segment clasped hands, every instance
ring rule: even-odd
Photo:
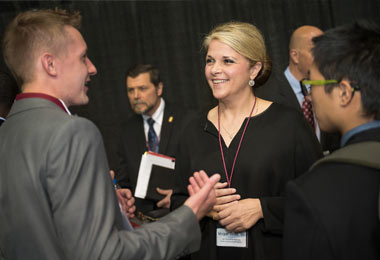
[[[189,178],[190,183],[188,186],[188,190],[190,197],[186,200],[184,204],[190,208],[194,213],[199,220],[208,212],[209,212],[213,205],[215,205],[216,199],[216,195],[213,188],[219,180],[221,175],[215,174],[209,178],[204,171],[200,171],[195,173]],[[122,207],[122,209],[126,214],[128,218],[133,218],[136,208],[134,204],[135,200],[132,193],[129,189],[116,189],[116,194],[119,202]],[[160,194],[165,195],[164,199],[157,203],[158,204],[162,202],[161,207],[170,207],[170,198],[172,194],[172,190],[165,190],[157,188],[157,190]],[[115,175],[113,170],[110,170],[110,174],[113,180]]]
[[[241,196],[238,194],[236,194],[236,188],[227,188],[227,183],[222,183],[218,182],[214,187],[216,196],[216,202],[211,211],[206,215],[216,221],[225,228],[228,232],[242,232],[250,228],[258,222],[263,216],[260,200],[256,198],[249,198],[240,200]]]

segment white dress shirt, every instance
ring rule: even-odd
[[[302,103],[304,99],[304,97],[302,93],[300,83],[293,75],[290,71],[289,67],[288,66],[284,72],[285,76],[287,79],[292,89],[296,96],[299,103],[300,107],[302,107]],[[320,141],[320,130],[318,122],[316,119],[315,114],[314,116],[314,121],[315,129],[315,133],[319,141]]]
[[[155,121],[153,127],[159,140],[160,140],[160,136],[163,119],[165,104],[165,102],[163,98],[159,98],[161,99],[160,104],[157,110],[153,113],[152,118]],[[148,137],[149,125],[147,121],[148,118],[150,118],[150,116],[146,115],[143,114],[142,117],[143,117],[144,125],[144,129],[146,140],[148,140]]]

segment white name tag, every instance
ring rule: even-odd
[[[216,231],[217,232],[216,237],[216,245],[222,247],[247,247],[247,241],[248,239],[247,232],[232,233],[223,228],[217,228]]]

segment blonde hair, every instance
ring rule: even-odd
[[[72,26],[79,30],[81,23],[81,17],[78,11],[70,14],[67,11],[58,9],[53,10],[49,9],[47,10],[31,10],[19,14],[10,22],[5,31],[3,42],[3,54],[5,62],[14,76],[20,86],[33,80],[34,68],[35,60],[42,51],[48,51],[55,55],[60,55],[66,52],[66,44],[69,39],[65,31],[65,26]]]
[[[257,86],[263,85],[269,77],[271,72],[271,61],[267,53],[263,35],[257,27],[249,23],[234,21],[218,25],[204,38],[203,45],[207,52],[210,42],[213,40],[217,40],[226,44],[248,60],[252,66],[258,62],[262,62],[262,67],[258,75],[255,80]]]

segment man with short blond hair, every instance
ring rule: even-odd
[[[79,31],[80,19],[79,13],[70,13],[60,10],[32,10],[20,14],[10,23],[5,32],[3,50],[6,63],[21,85],[22,93],[17,96],[6,121],[0,128],[0,247],[4,249],[6,259],[172,259],[198,250],[201,238],[198,221],[209,211],[216,200],[213,188],[220,176],[207,177],[205,172],[196,172],[190,180],[189,191],[192,196],[179,209],[157,223],[131,231],[126,230],[127,220],[123,220],[110,176],[102,139],[97,127],[87,119],[70,115],[69,106],[86,104],[89,100],[87,95],[89,79],[96,74],[97,70],[87,55],[87,45]]]

